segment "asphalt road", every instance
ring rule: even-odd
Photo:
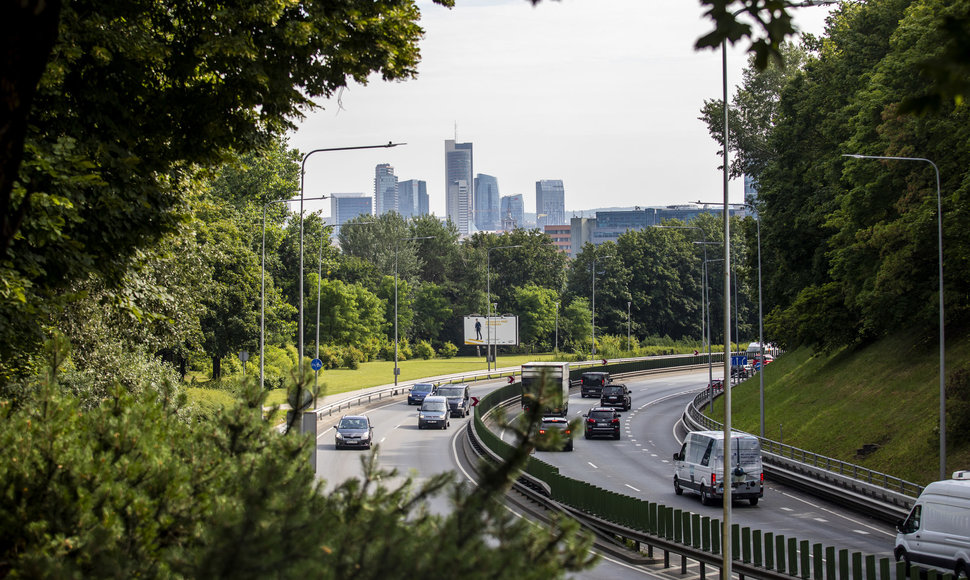
[[[705,372],[669,373],[622,381],[633,391],[633,409],[623,413],[623,432],[620,440],[577,438],[574,452],[536,452],[537,457],[560,468],[561,473],[573,478],[585,480],[604,488],[718,518],[723,516],[722,505],[702,506],[698,497],[687,492],[681,497],[673,493],[671,456],[680,446],[677,423],[687,403],[708,381]],[[850,513],[839,507],[770,482],[766,486],[765,496],[757,506],[750,506],[745,502],[735,504],[732,511],[732,522],[807,540],[883,556],[890,556],[895,532],[891,527],[877,520]],[[366,413],[373,421],[381,467],[413,475],[419,480],[444,471],[455,471],[464,479],[457,449],[457,437],[470,418],[453,418],[448,430],[417,430],[417,406],[408,406],[404,398],[350,411],[347,414]],[[363,450],[334,450],[333,427],[340,418],[336,416],[318,423],[317,476],[326,480],[328,488],[350,477],[360,477]],[[624,578],[661,577],[665,574],[655,568],[645,569],[605,559],[596,568],[577,577],[584,578]],[[581,398],[577,387],[570,398],[569,411],[571,418],[579,416],[599,401]],[[472,396],[481,397],[505,382],[472,384]],[[449,508],[447,500],[438,498],[429,506],[434,512],[445,513]]]

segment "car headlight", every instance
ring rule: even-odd
[[[427,419],[427,417],[426,415],[422,413],[423,414],[419,414],[419,419],[423,419],[421,420]]]
[[[371,439],[370,438],[370,434],[368,433],[363,433],[360,438],[363,440]]]
[[[339,432],[336,433],[336,438],[338,439],[342,439],[344,438],[342,434]]]

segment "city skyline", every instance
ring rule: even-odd
[[[496,177],[504,194],[524,194],[526,207],[534,207],[534,184],[541,179],[561,179],[565,186],[565,207],[580,211],[595,206],[649,206],[680,203],[722,195],[718,146],[699,117],[705,99],[720,99],[722,78],[720,51],[695,51],[692,44],[712,27],[699,4],[674,0],[612,0],[607,3],[584,0],[544,1],[534,7],[525,0],[464,0],[451,10],[419,0],[425,32],[417,80],[387,84],[375,76],[366,87],[355,83],[308,116],[290,136],[290,145],[304,152],[317,147],[407,143],[392,149],[342,152],[315,156],[306,163],[307,196],[328,194],[333,191],[369,191],[375,165],[388,162],[402,178],[427,180],[431,214],[447,216],[442,140],[474,143],[475,171]],[[744,44],[728,48],[727,61],[729,91],[733,96],[747,62]],[[795,10],[795,26],[820,34],[829,8],[814,7]],[[743,200],[742,180],[731,180],[731,201]],[[628,181],[628,170],[649,177],[636,183]]]

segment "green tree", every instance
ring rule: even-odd
[[[543,348],[547,345],[551,347],[553,334],[555,330],[556,304],[557,295],[554,291],[532,284],[515,288],[513,295],[515,310],[519,318],[520,332],[520,341],[534,349]]]
[[[18,353],[34,350],[44,334],[44,324],[72,297],[64,291],[71,282],[95,274],[111,289],[121,280],[140,250],[176,230],[185,215],[184,177],[192,164],[215,166],[235,152],[249,152],[289,129],[315,98],[329,97],[352,81],[366,83],[373,72],[388,80],[413,77],[419,57],[417,43],[422,34],[417,7],[409,0],[354,1],[333,6],[307,2],[213,7],[207,4],[178,4],[163,10],[151,2],[104,3],[84,0],[70,3],[30,3],[3,11],[4,46],[13,66],[2,71],[3,109],[0,155],[0,250],[4,254],[0,302],[3,320],[0,343],[18,346],[0,353],[8,368],[19,365]],[[24,30],[39,38],[23,39]]]
[[[560,339],[565,346],[575,351],[581,351],[590,352],[590,345],[592,325],[590,304],[589,300],[583,297],[574,298],[561,310],[559,323]]]
[[[447,472],[419,481],[378,467],[376,451],[363,460],[363,476],[339,483],[326,492],[306,459],[316,444],[312,437],[280,436],[261,412],[266,396],[251,379],[241,385],[242,398],[205,421],[182,419],[189,412],[170,388],[158,393],[134,395],[117,388],[96,407],[82,410],[76,398],[63,392],[58,373],[66,354],[60,345],[49,350],[50,368],[27,388],[36,394],[36,404],[18,408],[0,404],[0,444],[18,452],[0,457],[0,480],[17,493],[0,494],[0,574],[13,577],[228,577],[239,578],[288,577],[389,579],[437,576],[443,568],[463,578],[508,576],[545,579],[583,570],[595,559],[588,554],[593,539],[572,520],[557,517],[548,528],[509,514],[500,500],[530,456],[540,417],[533,413],[521,424],[507,427],[516,435],[518,448],[506,464],[485,468],[479,486],[459,485]],[[439,515],[425,508],[435,496],[450,502],[450,509]],[[309,372],[291,387],[296,394],[312,379]]]
[[[446,326],[455,320],[454,311],[450,301],[446,297],[442,288],[434,283],[425,282],[416,287],[414,301],[414,336],[416,340],[422,340],[437,343],[443,342],[443,332]]]

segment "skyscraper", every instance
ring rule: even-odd
[[[398,209],[402,216],[406,218],[428,214],[428,195],[425,181],[421,180],[408,180],[398,183]]]
[[[564,189],[562,180],[541,180],[536,182],[536,203],[537,225],[541,230],[546,225],[562,225],[566,223],[564,203]]]
[[[375,170],[374,191],[374,195],[376,215],[381,215],[390,211],[399,211],[398,202],[398,180],[394,173],[393,167],[389,164],[378,164]]]
[[[468,235],[472,229],[473,199],[473,143],[457,143],[453,140],[445,140],[446,196],[446,216],[453,221],[462,235]]]
[[[333,193],[330,198],[331,202],[331,219],[333,224],[337,226],[334,233],[337,233],[339,226],[360,215],[370,215],[372,210],[372,201],[370,197],[365,197],[363,193]]]
[[[500,212],[504,230],[509,231],[518,227],[522,227],[524,220],[524,199],[522,194],[515,194],[501,197]]]
[[[493,231],[498,230],[500,226],[499,205],[499,192],[497,180],[494,176],[483,174],[478,174],[475,179],[475,211],[474,222],[478,230]]]

